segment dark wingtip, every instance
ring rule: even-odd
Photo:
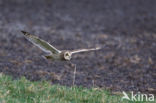
[[[22,30],[21,32],[24,34],[28,33]]]

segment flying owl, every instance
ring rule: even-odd
[[[38,37],[31,34],[25,31],[21,31],[24,35],[26,39],[27,39],[42,50],[43,51],[47,53],[48,55],[43,56],[47,59],[55,61],[54,60],[66,61],[70,61],[72,56],[72,54],[83,52],[92,51],[102,49],[99,47],[87,49],[71,50],[59,50],[57,49],[53,46],[47,42],[39,38]]]

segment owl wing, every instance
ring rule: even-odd
[[[24,35],[26,38],[27,39],[31,42],[42,50],[47,53],[51,53],[49,54],[53,53],[51,54],[58,54],[62,52],[51,45],[47,42],[41,39],[36,36],[30,34],[30,33],[23,31],[21,31]]]
[[[96,48],[84,49],[82,49],[70,51],[72,54],[77,53],[84,52],[97,50],[102,49],[100,47],[96,47]]]

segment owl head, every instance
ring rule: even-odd
[[[64,56],[63,54],[64,59],[69,61],[71,59],[71,55],[73,55],[68,51],[64,52]]]

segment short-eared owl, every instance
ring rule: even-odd
[[[23,31],[21,31],[24,35],[26,38],[27,39],[42,50],[47,53],[49,54],[43,57],[47,58],[45,59],[56,60],[64,60],[68,61],[72,59],[71,58],[72,54],[76,53],[89,51],[98,50],[101,48],[99,47],[89,49],[85,49],[73,50],[72,51],[68,50],[63,50],[61,51],[57,49],[53,46],[51,45],[47,42],[41,39],[36,36],[30,34],[30,33]]]

